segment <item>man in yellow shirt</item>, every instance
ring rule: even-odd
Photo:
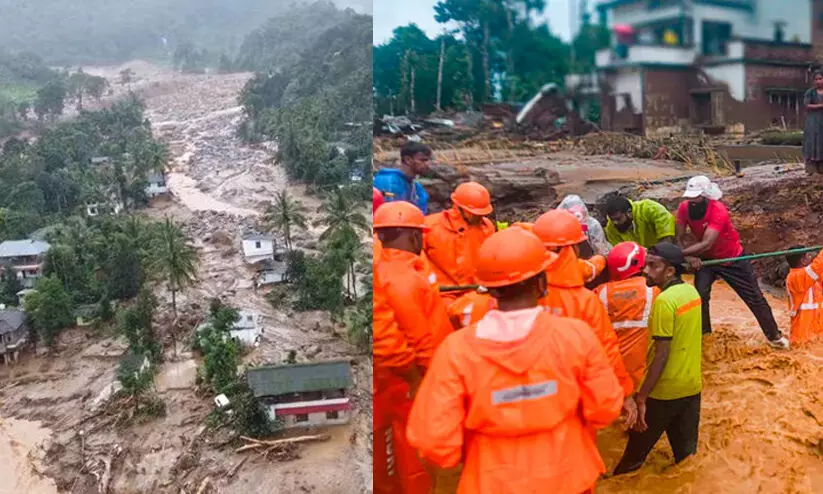
[[[648,250],[644,272],[648,285],[660,287],[661,292],[654,302],[649,323],[650,344],[645,375],[635,399],[638,409],[638,417],[634,430],[630,431],[629,440],[621,460],[615,470],[615,475],[631,472],[640,468],[660,437],[665,432],[674,454],[675,462],[680,462],[697,451],[698,432],[702,383],[701,369],[702,327],[701,298],[694,287],[682,281],[681,277],[685,260],[681,248],[673,244],[662,242]]]
[[[667,210],[664,206],[652,200],[648,199],[633,201],[621,196],[613,196],[606,202],[606,212],[608,219],[605,229],[606,239],[613,245],[623,242],[634,242],[645,248],[651,248],[659,242],[674,242],[676,221],[674,215]]]

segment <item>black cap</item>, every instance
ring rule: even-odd
[[[667,242],[660,242],[649,249],[648,254],[661,258],[669,264],[677,269],[679,273],[686,261],[681,248],[674,244]]]

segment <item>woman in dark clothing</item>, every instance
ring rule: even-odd
[[[808,174],[823,173],[823,70],[819,70],[814,73],[814,87],[808,90],[805,95],[804,101],[804,105],[807,112],[804,131],[804,146],[803,150],[806,166],[806,171]]]

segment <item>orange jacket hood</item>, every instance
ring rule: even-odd
[[[584,277],[573,247],[570,246],[561,248],[558,258],[546,271],[548,285],[560,287],[581,287],[585,285]]]
[[[522,374],[528,371],[540,357],[548,340],[544,339],[536,339],[533,345],[529,338],[535,323],[536,319],[543,310],[538,308],[528,310],[512,312],[504,312],[497,310],[490,311],[476,326],[476,337],[478,354],[491,363],[495,364],[517,374]],[[528,340],[530,344],[523,344]],[[484,333],[489,336],[482,336]]]

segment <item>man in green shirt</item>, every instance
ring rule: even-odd
[[[638,407],[638,418],[634,428],[629,434],[629,440],[621,460],[615,470],[615,475],[631,472],[640,468],[660,437],[665,431],[677,463],[696,452],[697,446],[702,380],[701,373],[702,327],[701,299],[695,288],[681,280],[685,259],[680,248],[674,244],[661,242],[648,250],[644,272],[648,286],[658,286],[662,291],[654,301],[648,325],[650,340],[645,376],[635,399]]]
[[[637,243],[646,248],[650,248],[660,242],[674,242],[676,218],[662,205],[650,199],[646,199],[634,202],[620,196],[613,196],[606,202],[606,212],[608,219],[605,232],[608,241],[613,245],[628,241]]]

